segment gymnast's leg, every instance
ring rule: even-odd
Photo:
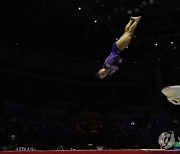
[[[137,17],[130,17],[130,20],[127,25],[126,25],[124,34],[122,35],[116,43],[119,50],[121,51],[125,49],[127,47],[128,47],[129,44],[132,38],[136,28],[141,18],[141,16]]]

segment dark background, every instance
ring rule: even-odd
[[[67,112],[68,117],[74,115],[82,111],[94,112],[105,115],[118,114],[126,114],[130,115],[134,114],[141,113],[143,117],[161,113],[162,112],[176,120],[179,120],[179,106],[172,105],[161,92],[162,88],[172,85],[178,85],[180,82],[180,27],[179,22],[180,4],[180,0],[137,0],[135,1],[125,0],[33,0],[0,0],[0,75],[1,103],[2,109],[6,109],[6,102],[9,101],[15,102],[28,108],[30,113],[41,107],[58,109]],[[93,75],[101,68],[105,58],[107,57],[111,50],[112,44],[123,34],[125,25],[128,23],[130,17],[142,15],[142,18],[136,30],[133,38],[128,48],[124,51],[122,56],[123,60],[119,70],[112,76],[102,80],[98,79]],[[12,110],[4,113],[11,114]],[[171,129],[175,128],[172,125]]]

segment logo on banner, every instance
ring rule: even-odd
[[[167,131],[169,132],[164,132],[159,136],[158,140],[159,144],[162,149],[168,149],[172,147],[173,147],[173,146],[175,142],[174,132],[172,131]]]

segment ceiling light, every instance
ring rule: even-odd
[[[137,8],[136,7],[134,11],[136,12],[139,12],[139,9]]]
[[[132,12],[133,11],[129,10],[128,9],[127,14],[132,14]]]
[[[147,3],[144,1],[142,1],[142,5],[146,5]]]
[[[154,0],[149,0],[150,5],[151,4],[154,4]]]

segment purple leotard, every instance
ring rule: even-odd
[[[112,47],[112,49],[110,55],[106,58],[104,63],[103,66],[105,68],[109,68],[110,70],[108,74],[108,75],[112,75],[114,73],[118,70],[118,65],[117,65],[119,60],[122,58],[120,56],[121,52],[118,48],[116,44],[116,42],[115,42]]]

